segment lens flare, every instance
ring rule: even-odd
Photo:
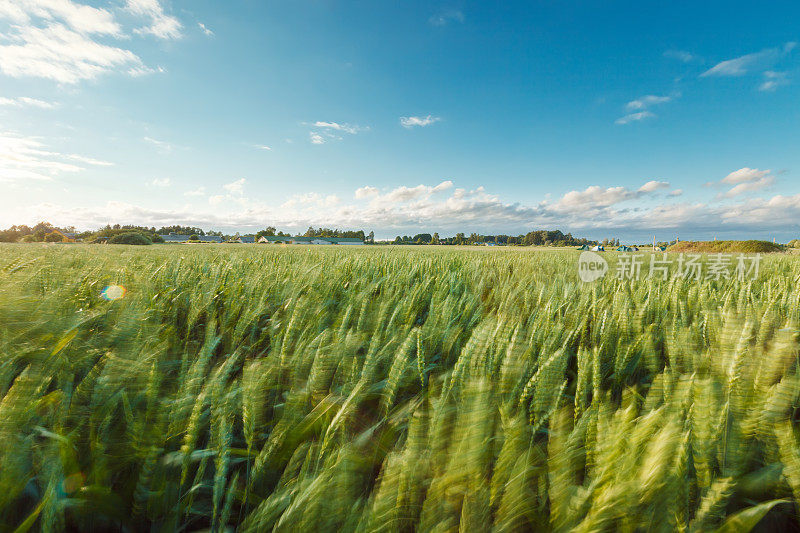
[[[117,300],[122,298],[126,295],[127,291],[125,287],[121,285],[109,285],[102,290],[101,295],[105,300],[112,301]]]

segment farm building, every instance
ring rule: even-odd
[[[314,237],[271,236],[262,236],[258,241],[259,243],[274,244],[306,244],[329,245],[363,245],[364,243],[361,239],[355,238]]]
[[[77,238],[77,234],[69,232],[63,232],[57,228],[52,231],[62,237],[62,242],[68,242],[72,243],[76,242]]]
[[[167,235],[162,235],[163,240],[164,238],[165,243],[186,242],[190,240],[191,235],[188,235],[171,233]],[[218,236],[208,235],[198,235],[199,242],[214,243],[218,243],[222,242],[222,237]]]

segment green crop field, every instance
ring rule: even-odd
[[[525,249],[452,249],[436,247],[168,246],[0,245],[0,531],[489,531],[769,530],[798,527],[800,481],[798,340],[800,257],[771,254],[763,259],[757,280],[617,279],[612,275],[585,285],[577,277],[578,252]]]

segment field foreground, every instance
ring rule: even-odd
[[[800,259],[789,256],[766,257],[757,280],[604,280],[583,284],[576,277],[577,251],[346,248],[9,246],[0,249],[0,531],[53,530],[193,531],[198,529],[256,531],[513,531],[530,529],[596,531],[797,529],[800,492],[798,317]]]

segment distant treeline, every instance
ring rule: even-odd
[[[40,222],[34,226],[16,225],[4,230],[0,230],[0,242],[61,242],[67,236],[71,239],[87,242],[103,242],[116,236],[127,233],[140,233],[154,243],[163,242],[162,236],[172,234],[206,236],[219,236],[226,241],[239,235],[228,235],[221,231],[207,230],[196,227],[176,225],[157,228],[132,225],[108,225],[96,231],[87,231],[79,232],[72,226],[58,227],[46,222]],[[449,237],[440,237],[438,233],[421,233],[411,236],[397,236],[390,244],[403,245],[467,245],[484,244],[529,246],[536,245],[569,246],[594,245],[597,241],[574,237],[571,233],[564,234],[561,230],[538,230],[518,235],[489,235],[457,233]],[[280,231],[273,226],[269,226],[251,235],[255,235],[256,239],[262,236],[288,236],[358,238],[369,244],[375,243],[374,232],[366,233],[362,230],[343,230],[331,228],[318,228],[310,227],[304,232],[292,233]]]
[[[498,235],[484,235],[472,233],[468,236],[464,233],[458,233],[451,237],[440,237],[438,233],[423,233],[412,236],[397,236],[392,243],[397,245],[408,244],[424,245],[428,244],[455,245],[465,245],[484,244],[529,246],[534,245],[569,246],[594,245],[597,241],[573,237],[571,233],[565,234],[559,230],[537,230],[515,236],[502,234]]]
[[[147,237],[150,241],[155,243],[164,242],[162,236],[172,234],[195,236],[218,236],[225,240],[233,239],[240,234],[226,234],[221,231],[207,230],[196,227],[176,225],[158,228],[133,225],[108,225],[96,231],[88,231],[78,232],[74,226],[59,227],[47,222],[40,222],[34,226],[16,225],[4,230],[0,230],[0,242],[62,242],[65,238],[89,242],[100,242],[125,233],[139,233]],[[358,238],[370,243],[374,242],[374,233],[365,234],[364,230],[343,230],[327,228],[321,228],[317,229],[310,227],[304,232],[293,233],[278,231],[275,227],[270,226],[254,234],[257,238],[263,236],[288,236]]]

